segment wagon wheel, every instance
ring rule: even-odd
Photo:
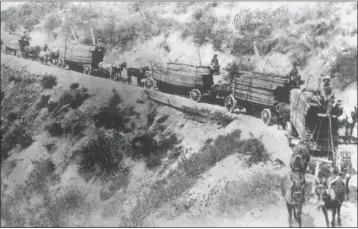
[[[20,58],[23,56],[20,54],[22,54],[20,50],[17,50],[16,52],[16,56]]]
[[[266,125],[269,125],[270,124],[272,119],[272,115],[270,109],[264,109],[261,113],[261,118]]]
[[[155,80],[151,77],[149,77],[145,79],[144,86],[146,89],[154,89],[155,87]]]
[[[202,96],[200,91],[197,89],[192,89],[194,90],[190,91],[190,99],[196,102],[199,102]]]
[[[234,110],[237,104],[237,100],[235,99],[233,95],[230,95],[226,97],[225,102],[225,106],[230,113],[232,113]]]

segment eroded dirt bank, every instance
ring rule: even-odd
[[[287,226],[287,221],[276,216],[286,216],[286,210],[279,192],[279,178],[288,171],[286,167],[281,168],[272,162],[277,158],[287,164],[291,152],[283,131],[278,131],[276,126],[267,127],[256,118],[244,115],[228,115],[222,107],[205,104],[194,104],[190,100],[170,95],[162,95],[188,106],[194,106],[219,115],[208,118],[199,117],[165,106],[160,105],[148,99],[144,90],[138,87],[89,76],[6,55],[1,55],[1,129],[2,133],[1,156],[1,226],[62,226],[80,227],[151,226]],[[342,209],[343,226],[356,226],[357,197],[355,175],[352,179],[351,199]],[[309,201],[304,208],[303,226],[325,226],[323,216]]]

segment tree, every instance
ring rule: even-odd
[[[51,33],[62,24],[62,21],[57,14],[50,14],[45,21],[44,25],[44,29],[45,28],[47,32]]]

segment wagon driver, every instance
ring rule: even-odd
[[[220,68],[219,62],[217,58],[218,56],[219,55],[215,54],[212,59],[211,62],[211,68],[213,73],[215,73],[219,74]]]
[[[289,74],[289,83],[295,87],[299,87],[301,82],[301,76],[299,75],[297,65],[298,65],[297,61],[293,61],[295,62],[292,62],[293,67],[290,73]]]
[[[335,97],[333,93],[333,88],[331,84],[331,81],[329,76],[326,76],[322,78],[323,83],[324,83],[323,87],[320,92],[322,97],[323,97],[324,105],[326,109],[326,114],[330,114],[333,107],[335,101]]]

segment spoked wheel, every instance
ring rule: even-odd
[[[196,102],[199,102],[202,96],[200,91],[197,89],[193,89],[190,93],[190,99]]]
[[[225,102],[225,106],[230,113],[232,113],[234,110],[237,104],[237,102],[233,95],[230,95],[226,97]]]
[[[20,58],[21,58],[21,51],[19,50],[17,51],[16,52],[16,56]]]
[[[149,77],[145,79],[144,86],[146,89],[154,89],[155,87],[155,80],[151,77]]]
[[[261,113],[261,118],[266,125],[269,125],[271,123],[272,117],[271,111],[268,109],[264,109]]]

